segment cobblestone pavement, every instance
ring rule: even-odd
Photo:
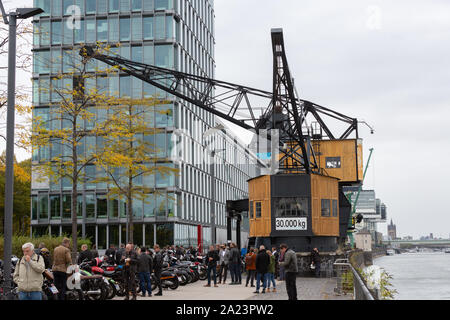
[[[298,300],[351,300],[353,295],[337,295],[333,292],[336,285],[336,278],[297,278],[297,292]],[[277,281],[277,292],[267,292],[264,294],[255,294],[247,300],[288,300],[285,283],[284,281]]]
[[[245,287],[245,283],[240,285],[219,284],[218,287],[203,287],[207,281],[197,281],[196,283],[180,286],[176,290],[164,289],[163,296],[142,297],[138,295],[137,300],[288,300],[284,281],[277,281],[277,292],[273,292],[262,294],[254,294],[255,287]],[[334,288],[337,281],[333,278],[297,278],[297,291],[299,300],[348,300],[352,299],[352,295],[346,295],[338,296],[334,294]],[[114,300],[120,300],[125,299],[122,297],[115,297]],[[242,279],[245,281],[245,274]]]

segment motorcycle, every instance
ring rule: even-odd
[[[175,291],[178,287],[180,282],[177,275],[172,271],[164,269],[165,270],[162,270],[160,279],[162,288],[169,288]],[[151,279],[152,291],[156,289],[157,285],[156,284],[156,278],[153,272],[151,275]],[[163,267],[164,268],[168,268],[168,264],[164,262]]]
[[[120,289],[120,287],[115,280],[111,277],[110,277],[108,271],[107,273],[103,267],[102,269],[103,261],[105,261],[98,258],[93,259],[93,260],[86,264],[84,270],[92,274],[97,275],[101,275],[104,277],[108,292],[107,291],[106,299],[113,299],[117,294]]]
[[[58,300],[57,298],[58,290],[54,284],[53,282],[54,280],[53,274],[48,270],[44,270],[43,275],[44,278],[42,288],[42,299],[45,300]]]
[[[100,274],[95,275],[85,270],[90,268],[89,261],[86,261],[81,263],[79,272],[81,276],[80,277],[81,281],[80,285],[81,289],[88,300],[105,300],[107,297],[109,284],[107,280]]]

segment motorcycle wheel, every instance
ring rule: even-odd
[[[153,292],[155,290],[157,286],[156,283],[156,279],[154,275],[153,273],[151,276],[151,287]]]
[[[176,290],[178,288],[179,284],[178,278],[176,277],[170,280],[168,280],[168,287],[173,290]]]
[[[113,283],[109,282],[108,281],[107,290],[107,294],[106,299],[109,300],[113,299],[116,296],[117,292],[117,291]]]
[[[84,294],[86,295],[88,300],[98,301],[99,300],[105,300],[105,298],[107,294],[107,289],[105,284],[103,281],[99,284],[96,282],[93,283],[89,286],[89,290],[92,291],[100,290],[100,293],[98,294]]]
[[[122,297],[125,296],[125,286],[123,282],[121,281],[117,281],[119,282],[115,282],[119,285],[119,291],[116,292],[116,294],[118,297]]]
[[[199,279],[202,280],[206,280],[207,276],[207,271],[205,267],[201,267],[199,274]]]
[[[188,283],[189,283],[189,279],[187,275],[183,274],[181,274],[181,282],[180,280],[179,285],[184,286]]]
[[[66,292],[66,300],[71,300],[69,301],[78,300],[83,300],[83,294],[81,290],[69,290],[67,291]]]

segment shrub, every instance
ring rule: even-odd
[[[30,242],[34,244],[36,249],[40,243],[44,243],[47,248],[49,249],[51,254],[53,254],[53,250],[62,243],[64,236],[55,237],[48,235],[44,236],[37,237],[17,236],[13,236],[12,241],[12,254],[18,257],[22,257],[23,253],[22,252],[22,245],[25,243]],[[78,238],[77,243],[78,251],[80,251],[81,245],[86,244],[90,247],[91,243],[89,239]],[[0,239],[0,259],[3,259],[4,251],[4,239],[3,235]],[[70,237],[67,238],[71,239]]]

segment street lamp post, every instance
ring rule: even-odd
[[[16,35],[17,19],[25,19],[43,12],[41,8],[19,8],[15,11],[11,11],[7,16],[2,3],[0,0],[0,7],[4,21],[9,27],[8,50],[8,82],[7,105],[6,149],[5,189],[5,203],[4,226],[4,273],[3,298],[10,300],[12,296],[11,262],[12,248],[13,193],[14,181],[14,137],[15,115],[15,91],[16,61]]]

